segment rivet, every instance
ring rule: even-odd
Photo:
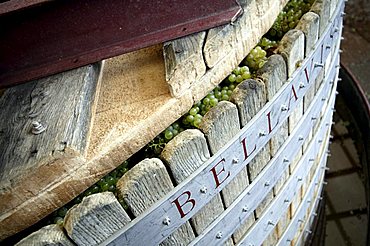
[[[288,199],[284,199],[284,203],[288,203],[290,201]]]
[[[242,212],[248,212],[248,208],[247,207],[243,207],[242,210]]]
[[[270,184],[267,180],[264,185],[267,187],[271,185]]]
[[[323,185],[327,185],[328,183],[325,181],[324,180]]]
[[[239,159],[237,158],[233,158],[232,162],[233,164],[237,164],[239,161]]]
[[[163,224],[168,226],[169,225],[171,221],[169,217],[165,217],[167,218],[164,218],[163,223],[162,221]]]
[[[45,131],[46,129],[47,128],[40,123],[36,121],[33,121],[32,124],[32,133],[35,135],[37,135]]]
[[[293,241],[290,239],[285,240],[290,243],[291,242]]]
[[[333,83],[334,85],[334,80],[332,80],[328,83],[332,85]]]
[[[314,67],[324,67],[324,65],[320,63],[316,63],[315,62]]]
[[[336,80],[341,81],[342,81],[342,78],[339,78]]]
[[[307,200],[307,203],[311,203],[311,200]]]
[[[324,101],[327,99],[325,98],[320,99],[323,101]]]
[[[341,49],[339,49],[339,53],[343,53],[343,50]]]
[[[343,17],[347,14],[345,12],[341,12],[341,17]]]
[[[337,91],[334,93],[337,95],[340,93]]]
[[[259,133],[260,138],[262,136],[266,136],[266,133],[262,131]]]
[[[317,215],[317,213],[312,213],[312,216],[316,217]]]
[[[301,136],[299,136],[298,139],[300,141],[304,140],[305,139]]]
[[[344,40],[344,37],[341,37],[341,40]]]
[[[304,220],[300,219],[298,219],[299,224],[300,223],[304,223]]]
[[[271,221],[269,219],[268,224],[269,225],[275,226],[275,224]]]
[[[339,30],[339,28],[337,27],[335,27],[334,32],[338,32]]]
[[[318,143],[322,143],[324,141],[320,139],[319,141],[318,139]]]
[[[307,233],[310,234],[313,232],[310,230],[306,230]]]
[[[289,108],[285,105],[282,105],[281,107],[281,111],[287,111],[288,109]]]
[[[207,187],[202,187],[200,190],[201,193],[205,194],[207,191]]]
[[[311,162],[315,160],[312,158],[308,160]]]
[[[312,117],[311,120],[317,120],[317,117]]]
[[[323,200],[323,197],[318,197],[318,200]]]
[[[327,44],[326,49],[330,49],[331,47],[332,46],[328,45]]]
[[[335,65],[335,68],[340,68],[340,65]]]
[[[297,181],[298,180],[300,183],[303,179],[300,177],[298,177]]]
[[[283,162],[290,162],[288,161],[290,160],[285,157],[283,160]]]
[[[222,237],[222,232],[218,232],[216,235],[217,240],[218,239],[221,239]]]
[[[299,88],[305,88],[305,84],[304,83],[300,83]]]
[[[251,195],[251,193],[249,192],[247,192],[247,195]]]

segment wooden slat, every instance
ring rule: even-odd
[[[71,246],[76,245],[66,236],[61,227],[55,224],[53,224],[44,227],[26,237],[16,244],[16,246],[42,245],[54,245],[67,246]]]
[[[211,154],[215,154],[219,150],[240,131],[240,125],[237,106],[229,102],[223,101],[210,110],[203,118],[200,128],[204,133],[209,143]],[[223,201],[226,208],[242,193],[249,184],[247,168],[243,168],[238,174],[221,192]],[[234,236],[234,241],[238,241],[239,235],[240,234],[248,230],[254,221],[253,216],[250,216],[238,230]]]
[[[187,130],[182,132],[166,145],[166,146],[162,152],[161,157],[168,166],[175,180],[176,184],[180,183],[204,163],[210,156],[205,137],[199,130]],[[204,229],[224,211],[222,200],[220,195],[217,195],[194,216],[190,220],[195,230],[196,234],[200,234]],[[205,187],[205,193],[209,188],[210,187]]]
[[[193,83],[201,78],[206,73],[206,66],[203,57],[202,49],[205,36],[205,32],[200,32],[182,38],[167,42],[163,44],[163,51],[166,73],[166,80],[168,83],[171,95],[175,97],[179,97],[190,88]]]
[[[43,79],[37,80],[27,84],[7,89],[0,98],[0,130],[0,209],[1,213],[0,220],[0,239],[8,236],[31,225],[53,211],[55,207],[64,205],[63,202],[68,201],[80,193],[79,186],[84,186],[84,183],[72,188],[68,187],[64,193],[60,193],[58,200],[49,202],[49,193],[40,193],[56,180],[64,178],[67,170],[76,168],[81,162],[80,158],[86,154],[91,129],[91,125],[97,96],[98,80],[100,65],[90,65]],[[33,212],[32,216],[27,216],[28,212],[21,207],[36,195],[44,204],[36,203],[31,205]],[[37,135],[32,133],[33,127],[33,122],[40,122],[46,129]]]
[[[131,220],[118,201],[112,192],[104,192],[102,193],[94,194],[84,198],[81,203],[71,208],[67,213],[64,219],[64,227],[68,235],[73,241],[79,245],[99,245],[115,232],[123,227],[131,221]]]
[[[313,4],[310,11],[314,12],[315,13],[320,16],[320,21],[319,36],[321,37],[326,28],[329,24],[330,14],[330,0],[316,0]]]
[[[141,214],[157,201],[161,199],[162,197],[173,189],[173,185],[164,165],[159,159],[154,158],[152,159],[145,159],[139,163],[127,172],[123,176],[117,183],[117,189],[129,208],[132,214],[136,217]],[[187,244],[194,238],[194,234],[189,223],[187,222],[174,232],[160,244],[163,245]],[[149,243],[151,242],[143,242],[141,238],[136,238],[135,243]]]

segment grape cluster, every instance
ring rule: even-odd
[[[128,161],[125,161],[118,167],[110,173],[104,177],[99,180],[99,181],[69,203],[52,213],[51,218],[49,218],[48,224],[53,223],[60,225],[62,225],[64,221],[64,218],[67,212],[72,206],[81,202],[83,198],[92,194],[108,191],[114,192],[117,198],[118,196],[116,190],[116,186],[117,182],[128,170]],[[127,206],[121,198],[120,203],[124,208]]]
[[[266,37],[263,37],[258,44],[262,49],[266,51],[270,49],[275,48],[278,46],[278,42],[274,40],[271,40]]]
[[[267,62],[267,58],[266,55],[267,55],[266,51],[261,48],[261,46],[256,46],[256,47],[251,50],[251,51],[244,60],[244,64],[246,65],[254,72],[263,67],[263,65]]]
[[[272,27],[269,31],[268,33],[271,38],[276,39],[281,39],[285,33],[294,28],[298,24],[299,20],[302,16],[304,14],[309,11],[313,2],[313,0],[290,0],[284,8],[282,12],[280,12]]]

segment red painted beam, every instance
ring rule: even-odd
[[[154,1],[148,0],[66,0],[62,1],[48,1],[26,8],[19,8],[0,15],[0,28],[1,32],[0,51],[0,88],[7,87],[52,74],[95,62],[155,44],[163,42],[203,30],[232,21],[240,14],[242,10],[236,0],[158,0]]]

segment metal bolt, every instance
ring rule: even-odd
[[[267,187],[271,185],[270,184],[267,180],[264,185]]]
[[[284,203],[288,203],[290,201],[288,199],[284,199]]]
[[[46,129],[47,128],[40,123],[36,121],[33,121],[32,124],[32,133],[35,135],[37,135],[45,131]]]
[[[320,139],[319,141],[318,139],[318,143],[322,143],[324,141]]]
[[[317,117],[312,117],[311,120],[317,120]]]
[[[316,63],[315,62],[314,67],[324,67],[324,65],[320,63]]]
[[[299,136],[298,139],[300,141],[304,140],[305,139],[301,136]]]
[[[304,220],[300,219],[298,219],[299,224],[300,223],[304,223]]]
[[[347,14],[345,12],[341,12],[341,17],[343,17]]]
[[[300,177],[298,177],[297,181],[298,180],[300,183],[303,179]]]
[[[343,50],[341,49],[339,49],[339,53],[343,53]]]
[[[260,138],[262,136],[266,136],[266,133],[262,131],[262,132],[259,133]]]
[[[308,160],[311,162],[315,160],[312,158]]]
[[[281,107],[281,111],[287,111],[288,109],[289,108],[285,105],[282,105]]]
[[[312,213],[312,216],[316,217],[317,215],[317,213]]]
[[[162,221],[163,224],[168,226],[169,225],[171,221],[169,217],[165,217],[167,218],[164,218],[163,223]]]
[[[341,81],[342,81],[342,78],[339,78],[336,80]]]
[[[334,80],[332,80],[328,83],[332,85],[333,83],[334,85]]]
[[[290,162],[288,161],[290,160],[285,157],[283,160],[283,162]]]
[[[307,200],[307,203],[311,203],[311,200]]]
[[[327,185],[328,183],[325,181],[324,180],[323,185]]]
[[[202,187],[200,190],[201,193],[205,194],[207,191],[207,187]]]
[[[218,232],[216,235],[217,240],[218,239],[221,239],[222,237],[222,232]]]
[[[268,226],[269,225],[275,226],[275,225],[270,219],[268,222]]]
[[[321,197],[318,197],[318,200],[323,200],[323,197],[319,196]]]
[[[233,164],[237,164],[239,161],[239,159],[237,158],[233,158],[232,162]]]
[[[290,239],[285,240],[289,243],[291,243],[293,241]]]
[[[299,88],[305,88],[305,87],[304,83],[300,83]]]
[[[324,101],[327,99],[325,98],[320,99],[323,101]]]
[[[334,93],[337,95],[340,93],[337,91]]]
[[[331,47],[332,46],[328,45],[327,44],[326,49],[330,49]]]
[[[306,230],[307,233],[310,234],[313,232],[310,230]]]
[[[341,40],[344,40],[344,37],[341,37]]]
[[[243,207],[242,210],[242,212],[248,212],[248,208],[247,207]]]

